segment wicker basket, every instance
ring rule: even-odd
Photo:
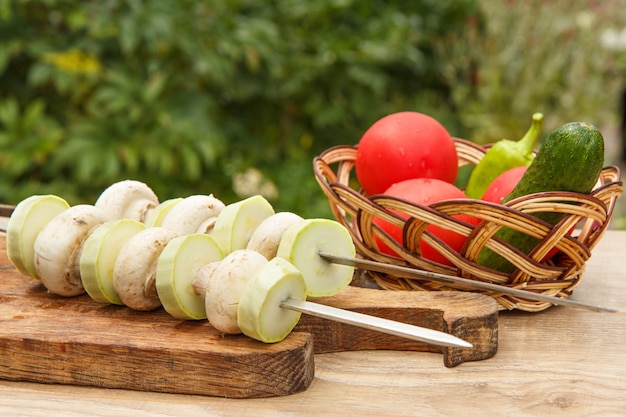
[[[563,298],[568,298],[579,283],[586,263],[593,249],[607,228],[617,200],[623,190],[618,167],[609,166],[603,169],[598,184],[589,195],[569,192],[546,192],[529,195],[501,205],[470,199],[459,199],[440,202],[429,207],[418,206],[396,198],[378,195],[368,198],[360,191],[353,171],[356,155],[356,146],[336,146],[325,151],[313,161],[315,177],[328,200],[334,217],[350,231],[359,255],[366,259],[477,280]],[[458,290],[449,285],[421,279],[410,279],[372,272],[372,277],[381,288],[392,290]],[[527,255],[492,237],[497,230],[505,226],[519,230],[539,238],[536,248]],[[495,293],[486,293],[496,299],[501,310],[516,309],[533,312],[545,310],[553,304]],[[514,272],[507,274],[486,268],[475,262],[479,252],[486,246],[505,257],[517,267]],[[468,237],[465,245],[460,251],[456,251],[423,230],[431,224],[456,231]],[[455,139],[460,166],[479,162],[488,148],[460,139]],[[404,228],[406,245],[400,245],[388,237],[372,221],[376,216]],[[432,262],[420,256],[419,242],[422,238],[453,264],[452,267]],[[535,217],[532,212],[559,211],[567,214],[554,228]],[[450,217],[461,212],[484,220],[475,226]],[[398,256],[390,256],[379,252],[374,235],[387,244]],[[542,261],[555,246],[559,250],[558,254],[548,260]],[[390,210],[400,211],[410,216],[406,220],[394,215]]]

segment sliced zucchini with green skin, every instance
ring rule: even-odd
[[[123,303],[115,290],[113,283],[113,271],[115,263],[121,249],[130,238],[146,228],[144,224],[136,220],[130,219],[120,219],[106,222],[95,229],[93,233],[85,240],[80,258],[80,274],[83,286],[88,295],[98,303],[123,305]]]
[[[34,263],[34,243],[38,235],[45,226],[57,215],[70,207],[67,201],[55,195],[33,195],[23,200],[17,204],[7,224],[6,239],[6,247],[8,259],[16,268],[21,273],[39,279]]]
[[[275,214],[272,206],[262,195],[256,195],[240,201],[227,205],[218,216],[211,234],[217,241],[223,249],[226,255],[236,250],[245,249],[253,233],[260,224],[267,218]]]
[[[302,274],[306,283],[308,297],[318,297],[334,295],[350,284],[354,273],[354,267],[335,264],[327,261],[318,255],[319,251],[347,257],[355,257],[356,249],[349,233],[344,226],[334,220],[321,219],[306,219],[291,226],[284,233],[277,251],[277,256],[286,259],[296,267]]]
[[[205,294],[196,294],[193,285],[196,274],[206,265],[223,259],[223,251],[211,236],[201,233],[196,233],[178,237],[169,242],[159,257],[156,272],[156,285],[157,293],[165,310],[174,317],[185,320],[197,320],[206,318],[205,301]]]
[[[162,202],[157,206],[150,210],[147,214],[145,219],[143,223],[148,227],[158,227],[162,226],[163,221],[171,209],[177,204],[183,200],[183,197],[166,200]]]
[[[281,301],[291,298],[305,301],[307,293],[304,277],[296,267],[283,258],[273,258],[251,279],[241,297],[238,307],[238,326],[244,334],[254,339],[267,343],[281,342],[293,329],[301,318],[301,313],[280,307]]]

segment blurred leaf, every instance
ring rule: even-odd
[[[150,102],[156,100],[160,96],[164,89],[167,79],[166,75],[161,73],[156,73],[151,76],[146,84],[144,91],[143,98],[144,102]]]
[[[196,180],[200,177],[202,170],[200,159],[199,159],[197,154],[190,148],[185,146],[180,149],[182,165],[183,165],[183,170],[188,180]]]
[[[36,100],[29,104],[25,109],[22,124],[23,129],[28,130],[34,129],[42,116],[44,112],[45,103],[41,100]]]
[[[8,99],[0,102],[0,122],[4,125],[7,130],[15,129],[17,124],[18,112],[18,102],[14,99]]]

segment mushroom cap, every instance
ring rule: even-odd
[[[84,293],[84,289],[80,275],[80,257],[82,250],[82,244],[87,238],[93,229],[107,221],[106,213],[92,205],[83,204],[70,207],[57,215],[41,230],[34,243],[34,257],[35,269],[43,284],[50,293],[70,297]]]
[[[177,236],[176,232],[160,227],[151,227],[136,234],[129,239],[121,250],[116,260],[113,275],[113,282],[115,290],[123,303],[130,308],[141,311],[149,311],[161,307],[155,285],[155,280],[158,257],[169,242]]]
[[[256,251],[241,249],[229,253],[215,268],[208,279],[206,290],[205,305],[208,321],[218,330],[230,334],[242,333],[237,324],[238,303],[250,279],[268,262],[266,258]]]
[[[159,204],[158,198],[151,188],[146,184],[142,182],[134,180],[124,180],[112,184],[102,192],[94,204],[97,207],[103,210],[111,220],[126,218],[143,222],[148,212]]]

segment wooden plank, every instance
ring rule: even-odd
[[[238,398],[255,398],[287,395],[306,390],[314,378],[314,353],[349,350],[384,349],[442,352],[445,366],[455,366],[465,361],[483,360],[494,355],[497,348],[497,305],[491,298],[475,294],[399,292],[383,291],[350,287],[337,296],[318,300],[333,306],[367,313],[449,332],[476,344],[472,349],[440,348],[312,317],[303,317],[296,330],[280,343],[264,344],[242,336],[221,335],[206,321],[191,322],[174,319],[161,309],[153,312],[137,312],[122,306],[97,304],[86,295],[70,298],[49,295],[43,286],[29,277],[22,276],[8,263],[3,235],[0,241],[0,379],[57,384],[62,384]]]
[[[0,376],[4,379],[49,383],[96,386],[100,387],[245,398],[285,395],[304,390],[310,385],[314,375],[312,335],[305,333],[292,333],[283,343],[271,345],[262,344],[243,336],[224,337],[213,329],[207,321],[189,322],[175,320],[162,310],[147,313],[134,311],[120,306],[102,306],[83,296],[68,299],[49,295],[41,285],[26,282],[5,269],[2,273],[0,304]]]
[[[316,353],[363,350],[389,350],[439,352],[443,353],[444,364],[448,367],[454,367],[464,362],[488,359],[496,354],[498,338],[498,305],[492,298],[480,294],[461,292],[437,292],[387,291],[353,287],[348,287],[340,295],[314,300],[318,302],[340,308],[420,326],[449,333],[473,344],[471,349],[435,346],[348,325],[303,315],[296,329],[314,334],[314,348]]]

